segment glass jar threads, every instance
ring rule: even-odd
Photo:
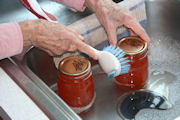
[[[90,63],[86,58],[79,56],[69,56],[71,57],[67,57],[60,61],[59,65],[58,76],[58,95],[77,113],[79,113],[91,107],[94,101],[95,97],[94,86],[94,82],[92,76],[91,64]]]
[[[148,51],[147,47],[147,43],[143,40],[141,38],[134,36],[130,36],[132,37],[125,37],[119,40],[117,46],[118,46],[125,51],[127,55],[125,56],[129,57],[130,63],[129,61],[130,67],[130,69],[128,73],[120,75],[116,77],[115,76],[115,81],[118,85],[120,87],[123,89],[128,90],[135,90],[143,88],[146,84],[148,77],[148,62],[147,51]]]

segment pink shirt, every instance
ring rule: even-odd
[[[21,53],[23,49],[23,38],[22,33],[20,27],[18,23],[3,23],[5,24],[0,24],[0,60],[4,58],[13,56]],[[62,4],[66,6],[72,10],[75,11],[83,11],[85,7],[84,8],[84,4],[85,0],[51,0]]]
[[[23,40],[22,33],[20,27],[18,23],[6,23],[4,24],[0,24],[0,59],[1,59],[15,55],[21,53],[23,48]]]

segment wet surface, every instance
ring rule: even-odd
[[[153,91],[167,98],[166,99],[170,98],[169,97],[169,89],[177,79],[176,75],[173,74],[173,73],[165,71],[159,71],[155,70],[157,71],[153,71],[150,75],[148,82],[147,87],[146,89],[152,91]]]
[[[145,109],[149,109],[166,110],[172,108],[172,104],[170,103],[168,99],[169,93],[169,88],[171,84],[177,80],[176,76],[173,74],[169,72],[165,71],[153,71],[150,76],[149,79],[146,89],[144,89],[137,91],[126,93],[120,97],[117,106],[117,111],[121,118],[124,119],[132,120],[135,119],[137,113],[142,110]]]
[[[131,120],[135,119],[136,114],[141,110],[142,110],[146,108],[151,109],[166,110],[172,107],[172,106],[165,97],[160,95],[157,93],[152,91],[142,90],[140,91],[132,92],[122,96],[119,99],[121,100],[118,102],[117,109],[118,113],[122,118],[127,120]]]

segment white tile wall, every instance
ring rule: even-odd
[[[23,91],[6,73],[0,66],[0,105],[9,116],[11,119],[16,120],[49,120],[49,119],[38,107]]]

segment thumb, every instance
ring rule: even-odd
[[[86,54],[91,57],[95,60],[99,59],[98,58],[98,56],[95,51],[91,49],[89,45],[88,45],[82,41],[78,40],[77,41],[76,39],[74,44],[76,45],[78,50]]]

